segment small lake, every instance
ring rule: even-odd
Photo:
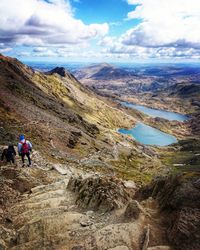
[[[188,116],[173,112],[166,111],[157,109],[150,108],[145,106],[139,105],[133,103],[125,102],[120,102],[123,106],[135,109],[144,113],[152,117],[158,117],[166,119],[171,121],[173,120],[180,121],[184,121],[188,119]]]
[[[163,132],[159,130],[145,124],[141,123],[137,123],[137,124],[134,128],[130,129],[119,129],[118,132],[129,135],[133,136],[137,141],[143,144],[150,145],[162,146],[166,146],[177,142],[177,141],[176,137],[173,136]]]
[[[140,122],[141,123],[137,123],[135,127],[131,129],[119,129],[118,132],[125,134],[130,135],[136,139],[140,143],[148,145],[165,146],[178,142],[178,140],[173,136]],[[158,117],[166,119],[171,121],[173,120],[180,121],[184,121],[190,118],[188,116],[173,112],[170,112],[162,110],[150,108],[132,103],[126,102],[120,102],[123,106],[135,109],[144,113],[152,117]]]

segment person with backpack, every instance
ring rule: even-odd
[[[4,149],[2,154],[1,157],[1,161],[5,160],[3,159],[5,158],[7,163],[13,163],[14,165],[15,161],[16,152],[13,145],[11,144],[7,147],[9,148]]]
[[[27,156],[29,164],[28,163],[29,168],[31,166],[31,162],[30,153],[32,150],[32,145],[30,141],[26,140],[24,135],[20,135],[20,142],[18,144],[18,152],[21,157],[23,165],[24,167],[24,160],[25,156]]]

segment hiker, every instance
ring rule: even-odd
[[[11,144],[7,147],[9,148],[4,149],[2,154],[1,157],[1,161],[5,160],[3,159],[5,158],[7,163],[13,163],[14,165],[15,161],[16,152],[13,145]]]
[[[32,150],[32,143],[31,145],[30,141],[26,140],[24,135],[20,135],[20,142],[18,144],[18,152],[21,157],[23,165],[21,166],[24,166],[24,160],[25,156],[27,156],[29,164],[27,165],[30,166],[31,166],[31,162],[30,153]]]

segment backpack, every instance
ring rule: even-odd
[[[26,142],[26,140],[23,144],[22,142],[21,152],[22,154],[26,154],[29,153],[29,146]]]

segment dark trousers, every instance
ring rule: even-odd
[[[11,158],[6,158],[7,162],[9,163],[13,163],[14,165],[15,161],[15,160],[14,156]]]
[[[21,156],[23,164],[24,164],[24,160],[25,156],[27,156],[29,163],[30,166],[31,164],[30,153],[23,154],[22,152]]]

